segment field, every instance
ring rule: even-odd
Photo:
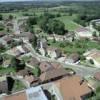
[[[64,16],[57,18],[57,19],[61,21],[65,24],[65,28],[71,31],[72,31],[78,28],[79,27],[81,26],[79,25],[72,20],[77,16],[74,15],[72,16]]]
[[[37,8],[39,9],[36,8],[32,9],[34,8],[30,9],[29,9],[25,11],[21,11],[6,13],[2,13],[3,17],[6,18],[10,15],[13,15],[15,17],[21,17],[29,15],[30,16],[34,16],[34,15],[38,17],[39,16],[44,13],[46,9],[44,8]],[[78,15],[72,14],[74,15],[70,16],[67,14],[69,13],[61,12],[60,11],[61,17],[55,18],[61,21],[65,24],[65,28],[70,31],[72,31],[78,28],[79,27],[81,26],[79,25],[73,21],[77,16]],[[48,8],[48,12],[52,14],[58,14],[59,13],[59,9],[62,9],[67,7],[68,9],[69,6],[64,7],[66,6],[62,7],[58,7]]]

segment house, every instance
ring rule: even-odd
[[[4,37],[1,38],[5,41],[6,44],[10,44],[13,40],[9,35],[5,35]]]
[[[53,35],[49,35],[48,38],[49,40],[53,40],[54,39],[56,41],[64,41],[65,40],[65,36],[63,35],[51,34]]]
[[[0,94],[7,94],[11,92],[14,84],[14,81],[12,77],[8,76],[0,76]]]
[[[18,57],[22,55],[23,53],[24,55],[24,51],[21,46],[16,46],[18,47],[15,47],[7,51],[7,55],[8,54]],[[20,48],[20,49],[19,50],[19,48]]]
[[[31,51],[25,46],[27,45],[21,45],[14,47],[11,49],[7,51],[7,55],[8,54],[18,57],[25,54],[27,54]]]
[[[29,84],[29,86],[35,86],[39,84],[39,80],[36,76],[32,75],[26,75],[24,78],[24,80],[28,82]]]
[[[63,100],[85,100],[86,98],[87,97],[91,95],[92,91],[91,87],[88,86],[88,83],[79,76],[74,75],[76,76],[64,77],[64,78],[59,80],[55,82],[55,84],[59,90],[63,98]]]
[[[0,94],[4,93],[8,93],[8,84],[6,78],[6,76],[0,76]]]
[[[64,35],[67,37],[64,39],[70,42],[72,42],[75,38],[75,33],[72,31],[70,31]]]
[[[26,69],[22,69],[24,70],[20,70],[17,72],[17,76],[24,78],[27,74],[28,76],[30,71]]]
[[[52,100],[52,98],[53,96],[55,100],[63,100],[62,96],[59,90],[55,84],[54,82],[48,82],[50,83],[43,84],[41,85],[45,93],[49,95],[46,96],[50,99],[48,100]]]
[[[37,77],[33,75],[33,74],[31,70],[32,69],[24,69],[17,72],[17,78],[21,80],[25,85],[25,86],[29,87],[32,86],[37,85],[39,81]]]
[[[8,97],[7,95],[3,97],[3,100],[48,100],[47,96],[44,94],[44,90],[39,86],[35,87],[32,87],[23,91],[18,92],[10,95]]]
[[[38,39],[37,46],[37,47],[40,53],[44,56],[49,56],[49,57],[54,59],[57,58],[61,57],[62,53],[60,49],[53,47],[48,46],[47,41],[44,37],[43,39],[39,40]]]
[[[41,39],[41,38],[37,40],[37,48],[42,55],[45,56],[46,54],[47,42],[48,41],[44,38]]]
[[[92,33],[90,29],[83,27],[81,27],[75,30],[75,34],[77,38],[92,38]]]
[[[4,50],[6,46],[5,47],[5,43],[4,45],[2,39],[0,42],[0,49],[3,50]]]
[[[58,69],[63,67],[62,66],[60,63],[56,62],[50,62],[44,61],[40,63],[39,67],[41,71],[41,73],[54,69]]]
[[[10,63],[11,65],[11,60],[9,59],[7,59],[3,61],[3,65],[5,68],[9,67]]]
[[[48,71],[54,68],[50,62],[44,61],[40,63],[39,67],[41,71],[41,73]]]
[[[22,49],[26,52],[24,53],[29,53],[30,51],[27,47],[26,45],[22,45]]]
[[[77,53],[73,53],[67,58],[66,62],[71,63],[78,63],[80,59],[80,55]]]
[[[24,42],[27,41],[32,41],[32,40],[34,36],[32,33],[28,32],[24,32],[20,34],[16,34],[12,37],[14,38],[18,38],[24,41]]]
[[[60,58],[62,55],[62,51],[60,49],[53,47],[48,46],[46,49],[47,54],[50,58],[55,59]]]
[[[27,62],[27,66],[31,68],[33,68],[39,66],[40,63],[38,59],[34,57],[33,57]]]
[[[9,29],[11,32],[13,30],[13,26],[14,26],[12,21],[8,21],[5,26],[6,26],[6,29]]]
[[[72,42],[74,36],[74,32],[70,31],[71,32],[68,32],[64,35],[58,35],[56,34],[48,35],[47,38],[49,40],[62,41],[67,41],[65,40]]]
[[[83,54],[89,62],[90,61],[92,60],[95,66],[100,68],[100,50],[95,49],[91,49],[93,50],[87,51],[87,52]]]
[[[47,48],[47,40],[45,38],[41,38],[37,40],[37,48],[40,49],[42,48],[45,49]]]
[[[70,73],[67,73],[67,71],[65,69],[61,68],[57,69],[55,69],[49,70],[41,74],[40,77],[41,82],[44,83],[49,81],[53,81],[61,78],[67,75],[68,74]]]
[[[94,75],[94,78],[99,81],[100,81],[100,72],[96,72]]]
[[[92,25],[94,22],[96,25],[100,25],[100,19],[96,19],[91,21]]]
[[[52,66],[56,69],[63,68],[63,66],[58,62],[50,62]]]
[[[4,32],[0,32],[0,37],[2,37],[6,34]]]

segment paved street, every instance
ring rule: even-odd
[[[78,75],[83,76],[81,77],[92,75],[93,77],[94,73],[95,73],[99,71],[100,71],[100,68],[94,68],[96,67],[92,68],[94,67],[89,67],[81,65],[69,64],[61,63],[64,67],[65,68],[69,68],[73,69],[76,73]],[[35,56],[37,58],[41,61],[56,61],[57,63],[57,60],[53,60],[49,58],[41,56],[42,55],[37,54],[33,48],[32,48],[31,44],[27,43],[28,49],[29,47],[32,53],[34,58]]]
[[[17,19],[13,21],[14,27],[14,34],[20,34],[19,25],[18,24],[18,20]]]
[[[94,74],[95,73],[99,71],[100,71],[100,69],[98,68],[94,68],[81,65],[69,64],[61,63],[64,67],[65,68],[69,68],[73,69],[76,73],[78,75],[82,76],[83,77],[91,75],[93,76]],[[41,55],[40,55],[37,53],[36,52],[30,43],[29,43],[25,41],[25,42],[27,45],[27,46],[30,50],[33,55],[32,56],[37,58],[38,60],[43,61],[56,61],[57,63],[57,60],[53,60],[49,58],[45,57],[44,57]],[[16,33],[19,33],[20,32],[19,27],[17,23],[17,20],[14,21],[15,25],[14,23],[14,29]]]

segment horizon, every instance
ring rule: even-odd
[[[28,2],[33,1],[38,1],[36,2],[42,1],[46,2],[47,1],[52,1],[50,2],[56,1],[60,1],[61,3],[61,0],[5,0],[0,0],[0,2],[25,2],[30,1]],[[62,0],[63,1],[100,1],[100,0]]]

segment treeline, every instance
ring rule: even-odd
[[[37,24],[44,32],[45,32],[49,34],[54,34],[52,33],[62,35],[65,33],[65,27],[64,23],[59,20],[54,19],[57,17],[55,16],[61,16],[59,14],[55,14],[45,13],[44,14],[38,17],[29,17],[28,21],[27,19],[27,24],[29,28],[29,29],[32,33],[33,31],[34,26],[32,26]]]
[[[98,9],[100,6],[100,2],[98,1],[97,3],[96,1],[92,2],[81,2],[77,1],[79,2],[67,1],[62,1],[62,0],[58,2],[55,0],[56,1],[43,2],[39,1],[29,2],[18,2],[4,3],[0,3],[0,12],[9,12],[23,10],[25,11],[32,8],[38,8],[36,9],[41,8],[46,8],[59,7],[60,5],[63,6],[69,6],[65,8],[55,9],[58,10],[60,12],[66,12],[64,13],[69,12],[76,13],[80,13],[84,12],[84,10],[88,12],[86,13],[95,13],[95,11],[98,12],[96,11],[100,12]]]
[[[92,14],[85,13],[81,14],[78,14],[77,18],[74,20],[75,22],[83,26],[87,26],[90,22],[91,20],[98,19],[100,18],[99,13],[97,14]]]

